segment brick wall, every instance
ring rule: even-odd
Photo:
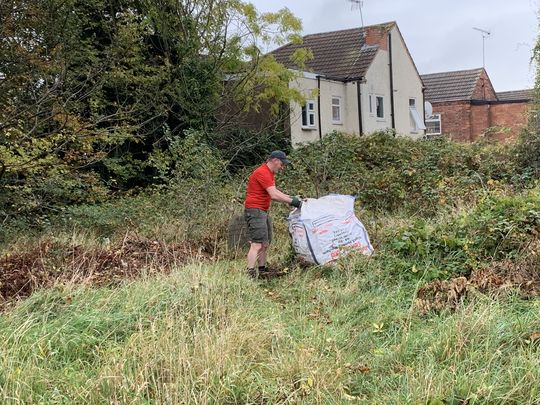
[[[475,88],[473,92],[472,98],[476,100],[497,100],[496,92],[494,90],[490,80],[485,71],[482,71],[476,83]]]
[[[490,138],[501,140],[511,140],[516,138],[519,134],[521,130],[527,123],[529,104],[523,102],[515,103],[505,103],[493,104],[491,107],[491,127],[502,127],[502,130],[489,135]]]
[[[473,141],[478,139],[484,132],[487,128],[491,127],[490,112],[491,108],[491,104],[484,104],[482,105],[471,105],[470,108],[471,135],[470,140]]]
[[[283,130],[290,135],[289,105],[282,105],[280,109],[279,116],[276,116],[271,113],[271,102],[262,102],[258,112],[252,109],[248,111],[243,110],[244,106],[230,99],[222,100],[219,108],[216,112],[217,127],[223,132],[232,131],[238,129],[257,131],[269,131]]]
[[[382,50],[388,50],[387,37],[387,26],[373,26],[367,27],[366,31],[365,44],[368,45],[379,45]]]
[[[470,142],[475,140],[484,135],[490,139],[503,140],[505,141],[515,139],[527,122],[527,114],[529,104],[513,102],[504,103],[498,102],[475,105],[467,101],[455,101],[453,102],[432,103],[434,114],[441,114],[441,125],[443,134],[455,141],[462,142]]]
[[[448,136],[453,140],[461,142],[468,142],[471,138],[471,124],[470,113],[471,107],[469,102],[463,101],[458,101],[456,102],[451,102],[433,103],[433,114],[441,114],[441,126],[443,134]]]

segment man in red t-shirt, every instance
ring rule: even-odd
[[[250,249],[247,257],[248,271],[248,275],[255,278],[264,273],[268,273],[266,262],[267,250],[272,238],[272,226],[268,211],[272,200],[283,202],[295,207],[299,208],[303,202],[297,197],[292,197],[282,192],[276,188],[274,175],[283,169],[289,162],[286,155],[283,151],[273,151],[267,161],[260,166],[250,175],[247,186],[244,214],[248,229],[248,237],[250,241]]]

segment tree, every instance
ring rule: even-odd
[[[234,114],[257,109],[265,102],[276,113],[281,102],[302,97],[287,87],[293,73],[263,54],[262,47],[270,43],[280,43],[299,40],[300,22],[286,9],[273,13],[259,14],[251,4],[233,0],[0,0],[0,166],[1,208],[9,214],[22,209],[41,208],[63,203],[99,200],[112,190],[147,184],[165,179],[178,158],[170,146],[190,128],[212,132],[217,126],[216,117],[224,104],[234,101],[238,107]]]
[[[536,65],[537,69],[535,84],[533,94],[533,98],[529,112],[528,125],[521,133],[515,147],[515,153],[517,162],[517,166],[525,177],[536,178],[540,178],[540,37],[538,37],[531,61]]]

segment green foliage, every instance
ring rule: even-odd
[[[172,172],[173,178],[188,179],[195,181],[193,182],[206,181],[219,182],[220,177],[225,175],[224,167],[224,163],[218,150],[207,143],[207,135],[202,132],[192,130],[186,132],[185,138],[173,140],[170,145],[168,152],[171,156],[170,160],[176,162]]]
[[[34,214],[68,204],[101,201],[112,191],[123,191],[150,184],[166,182],[178,163],[175,151],[189,129],[211,132],[219,120],[228,122],[231,118],[220,113],[228,104],[242,100],[240,110],[228,111],[232,115],[259,109],[263,103],[276,112],[280,103],[300,98],[298,91],[289,89],[288,80],[295,75],[271,58],[263,58],[261,46],[297,39],[301,28],[300,22],[286,9],[273,13],[259,13],[252,5],[236,0],[199,0],[187,3],[170,0],[161,1],[57,0],[8,0],[2,2],[0,32],[3,39],[0,48],[1,83],[0,106],[0,210],[5,217]]]
[[[360,207],[371,212],[401,212],[422,217],[429,217],[464,203],[473,204],[487,191],[503,191],[508,188],[515,174],[506,145],[483,144],[461,145],[442,140],[434,141],[416,141],[395,137],[389,132],[361,138],[336,133],[324,137],[322,141],[291,151],[292,165],[279,178],[279,186],[291,194],[301,194],[308,197],[321,196],[331,192],[356,195]],[[210,146],[217,136],[199,131],[186,131],[182,138],[175,137],[167,130],[167,149],[154,151],[147,162],[156,168],[155,181],[166,184],[169,189],[159,188],[161,194],[174,193],[178,187],[179,203],[193,216],[188,222],[201,216],[193,203],[205,208],[215,203],[207,202],[223,190],[229,201],[235,198],[242,200],[245,187],[246,164],[255,165],[265,160],[271,149],[288,149],[286,139],[278,132],[267,134],[254,131],[239,131],[221,140],[217,147]],[[117,174],[108,180],[110,187],[114,187],[118,178],[126,180],[136,174],[135,163],[124,164],[128,155],[106,159],[108,171],[113,171]],[[90,216],[109,233],[116,223],[121,228],[127,215],[122,212],[116,221],[106,211],[107,207],[114,212],[115,202],[99,208]],[[102,202],[106,195],[100,194],[98,186],[102,183],[96,178],[96,189],[84,188],[89,183],[75,183],[68,197],[81,203],[93,196],[96,202]],[[39,205],[27,194],[19,197],[33,208]],[[83,211],[91,212],[95,209],[86,203]],[[88,194],[77,195],[78,190],[88,190]],[[78,210],[63,208],[62,212],[73,212]],[[145,170],[145,165],[141,164],[138,170]],[[197,233],[192,225],[190,234]],[[93,220],[85,221],[91,226]],[[36,190],[30,188],[28,194]]]
[[[521,133],[515,147],[514,153],[517,166],[520,172],[520,176],[526,180],[535,179],[540,179],[540,71],[538,68],[540,65],[540,38],[539,36],[533,50],[533,56],[531,60],[537,67],[537,72],[533,95],[533,100],[530,107],[527,127]]]
[[[97,200],[99,193],[87,188],[91,196],[82,196],[76,205],[67,205],[53,212],[47,211],[38,216],[34,215],[30,221],[22,214],[18,220],[7,221],[0,234],[0,243],[6,243],[15,238],[18,233],[28,233],[27,229],[37,234],[59,226],[67,230],[83,229],[105,237],[122,235],[129,231],[136,231],[151,238],[166,235],[169,240],[216,240],[225,234],[229,218],[237,207],[233,202],[239,189],[243,189],[244,184],[238,184],[238,179],[232,179],[225,169],[226,164],[218,150],[206,143],[206,134],[200,131],[187,131],[185,138],[171,142],[170,148],[154,158],[164,161],[175,161],[173,168],[164,165],[160,180],[167,185],[156,186],[130,195],[121,195],[109,200]],[[126,170],[128,166],[124,166],[118,163],[119,170]],[[26,195],[26,200],[27,204],[34,203]],[[72,194],[70,198],[75,199],[77,194]],[[46,187],[49,183],[45,182],[41,186]],[[91,184],[89,181],[79,187]],[[89,197],[96,198],[93,202]],[[53,185],[56,179],[51,179]],[[36,204],[29,208],[35,208]]]
[[[428,269],[426,274],[417,274],[430,278],[449,277],[469,272],[473,268],[492,261],[507,259],[517,259],[540,234],[540,193],[530,192],[523,195],[506,196],[486,195],[475,209],[463,213],[442,223],[433,224],[422,218],[413,224],[388,236],[387,242],[394,252],[413,261],[430,262],[434,265]]]
[[[286,175],[286,186],[291,192],[311,196],[320,196],[331,192],[356,195],[364,207],[373,210],[391,211],[404,210],[414,213],[420,212],[424,215],[435,214],[443,207],[477,199],[477,192],[489,184],[509,181],[514,173],[509,154],[504,145],[486,145],[482,144],[464,145],[452,143],[446,140],[422,141],[394,137],[391,132],[382,132],[366,137],[356,137],[335,133],[326,136],[318,143],[301,147],[292,153],[293,168]]]
[[[516,143],[514,151],[516,165],[519,170],[521,178],[525,181],[529,181],[532,179],[540,179],[540,120],[538,106],[540,106],[540,101],[537,96],[530,113],[528,125],[521,133]]]
[[[214,141],[219,149],[223,158],[228,162],[227,169],[233,174],[243,169],[255,166],[266,160],[270,152],[276,150],[282,150],[288,152],[291,147],[289,138],[282,130],[253,130],[240,128],[236,128],[224,133],[216,134]]]

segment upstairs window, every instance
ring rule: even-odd
[[[315,102],[311,100],[308,100],[304,106],[302,108],[302,127],[307,128],[314,128],[315,126]]]
[[[382,96],[376,96],[376,117],[379,118],[384,118],[384,109],[383,104],[384,100]]]
[[[341,124],[342,122],[341,109],[341,98],[339,97],[332,97],[332,123],[335,124]]]

